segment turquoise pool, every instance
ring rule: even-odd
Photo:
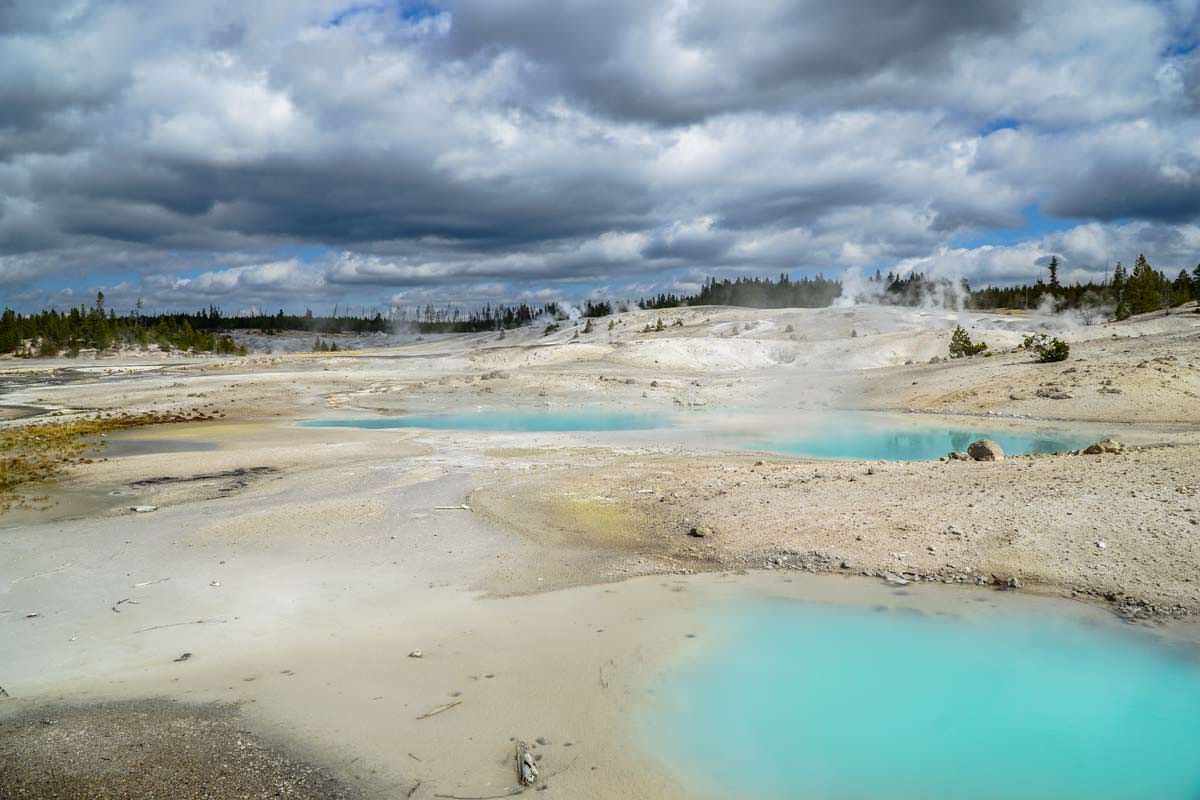
[[[741,602],[713,620],[712,643],[697,659],[675,666],[656,683],[654,701],[641,726],[647,746],[678,772],[697,796],[808,800],[1132,800],[1196,800],[1200,795],[1200,660],[1191,645],[1166,645],[1141,632],[1029,611],[958,617],[787,600]]]
[[[740,418],[708,412],[678,414],[619,410],[596,406],[572,408],[455,410],[451,412],[390,417],[311,420],[298,423],[303,427],[381,429],[411,428],[505,432],[620,432],[664,430],[669,443],[715,449],[750,449],[814,458],[877,460],[934,460],[953,450],[964,451],[970,442],[984,437],[996,440],[1008,455],[1076,450],[1104,436],[1095,433],[1047,429],[1023,432],[1015,428],[977,429],[916,422],[896,416],[842,414],[758,419],[747,416]]]
[[[746,448],[814,458],[880,460],[935,460],[951,451],[965,451],[971,442],[983,438],[989,438],[997,442],[1007,455],[1059,452],[1082,448],[1104,436],[1093,433],[1041,429],[1027,432],[1007,428],[994,430],[936,425],[917,425],[902,421],[888,422],[862,418],[836,416],[824,424],[794,435],[784,430],[770,437],[755,437],[744,444]]]

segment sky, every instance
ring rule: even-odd
[[[315,0],[103,0],[0,0],[0,305],[26,310],[87,303],[102,289],[113,308],[192,309],[384,310],[396,306],[625,297],[695,290],[706,276],[839,274],[849,268],[969,277],[973,285],[1021,282],[1043,277],[1050,254],[1059,256],[1063,281],[1103,278],[1110,265],[1142,254],[1171,274],[1200,260],[1200,0],[598,0],[440,0],[434,2]]]

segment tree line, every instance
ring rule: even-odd
[[[159,349],[225,355],[245,355],[247,351],[228,334],[234,331],[256,331],[271,335],[285,332],[370,334],[403,331],[422,333],[478,332],[510,329],[530,324],[537,318],[562,316],[559,304],[529,305],[488,305],[472,311],[431,306],[396,311],[386,317],[379,313],[355,315],[334,313],[328,316],[316,316],[309,308],[304,314],[260,313],[226,316],[216,305],[191,313],[143,314],[140,300],[133,311],[120,315],[107,307],[103,292],[98,293],[93,307],[77,306],[66,311],[48,310],[23,315],[7,308],[0,316],[0,353],[29,357],[77,356],[83,350],[102,352],[123,348]]]
[[[227,335],[208,327],[194,325],[195,315],[171,314],[143,315],[140,306],[129,314],[119,315],[106,307],[103,293],[99,292],[93,307],[73,307],[68,311],[46,310],[30,314],[19,314],[8,308],[0,316],[0,352],[27,357],[77,356],[81,350],[94,350],[98,353],[121,347],[138,347],[144,349],[156,346],[162,349],[227,355],[246,354],[246,350]]]
[[[1192,300],[1200,300],[1200,264],[1190,272],[1182,268],[1173,279],[1165,272],[1154,269],[1143,255],[1139,255],[1132,270],[1128,270],[1119,262],[1115,265],[1111,279],[1103,283],[1090,282],[1061,285],[1057,276],[1058,259],[1053,257],[1049,264],[1049,281],[1010,287],[989,287],[971,293],[971,307],[981,309],[1039,307],[1047,295],[1057,309],[1110,309],[1113,319],[1122,320],[1134,315],[1170,308]]]
[[[193,313],[143,314],[140,300],[133,311],[121,316],[107,307],[101,291],[92,306],[21,314],[7,308],[0,316],[0,353],[27,356],[77,355],[81,350],[105,351],[121,347],[157,348],[199,353],[244,354],[246,350],[229,335],[230,331],[333,333],[383,333],[404,330],[422,333],[453,333],[499,331],[525,326],[542,319],[566,319],[569,309],[557,303],[487,305],[471,311],[430,305],[384,314],[346,314],[316,315],[309,309],[303,314],[246,314],[226,317],[215,305]],[[875,271],[873,297],[886,304],[917,306],[954,296],[971,309],[1038,308],[1048,301],[1055,310],[1077,309],[1122,319],[1200,299],[1200,264],[1173,277],[1152,267],[1142,254],[1130,270],[1118,262],[1109,281],[1060,284],[1056,256],[1048,263],[1048,280],[1021,285],[972,289],[965,279],[955,282],[915,272],[904,275]],[[819,275],[794,279],[783,273],[777,278],[706,279],[696,295],[665,293],[636,302],[642,310],[701,305],[720,305],[762,308],[827,307],[842,293],[842,282]],[[607,316],[618,310],[612,302],[588,300],[580,312],[587,318]]]
[[[637,304],[644,309],[659,309],[690,305],[720,305],[763,308],[828,307],[841,292],[842,286],[839,281],[825,278],[821,275],[793,280],[784,272],[776,281],[769,278],[706,279],[698,293],[691,296],[664,294],[642,300]]]
[[[1181,269],[1174,279],[1153,267],[1139,254],[1132,271],[1117,263],[1110,281],[1100,282],[1059,283],[1057,257],[1052,257],[1048,265],[1048,279],[1020,285],[972,289],[965,278],[954,281],[917,272],[902,275],[877,271],[867,282],[873,284],[869,297],[883,304],[913,306],[943,303],[949,298],[970,309],[987,310],[1003,308],[1038,308],[1048,301],[1055,311],[1070,309],[1106,311],[1115,319],[1125,319],[1132,315],[1174,307],[1190,300],[1200,300],[1200,264],[1190,272]],[[707,279],[699,292],[693,295],[662,294],[638,301],[642,309],[659,309],[693,305],[722,305],[765,308],[829,306],[842,293],[842,282],[820,276],[795,280],[783,273],[776,281],[769,278]]]

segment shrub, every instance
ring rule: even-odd
[[[594,329],[593,323],[591,318],[588,318],[585,325],[583,329],[583,333],[592,333]]]
[[[1065,361],[1069,355],[1069,345],[1056,337],[1050,337],[1044,333],[1026,335],[1020,347],[1027,350],[1032,350],[1037,354],[1039,362],[1046,363]]]
[[[955,358],[972,357],[986,351],[988,347],[987,342],[974,343],[965,329],[960,326],[956,326],[951,338],[949,346],[949,358]]]

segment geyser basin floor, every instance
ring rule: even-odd
[[[1042,798],[1193,800],[1200,795],[1200,658],[1194,645],[1166,645],[1149,634],[1018,605],[974,611],[971,601],[987,599],[963,594],[962,614],[926,613],[910,606],[835,604],[788,599],[741,600],[708,619],[710,631],[699,657],[676,665],[658,681],[654,706],[644,725],[645,739],[702,796],[811,799],[844,798],[903,800]]]
[[[664,414],[600,409],[544,410],[505,409],[496,410],[459,411],[441,414],[425,414],[380,418],[314,420],[298,423],[303,427],[326,427],[380,429],[409,428],[506,432],[549,432],[646,430],[670,427],[672,423],[671,416]]]

